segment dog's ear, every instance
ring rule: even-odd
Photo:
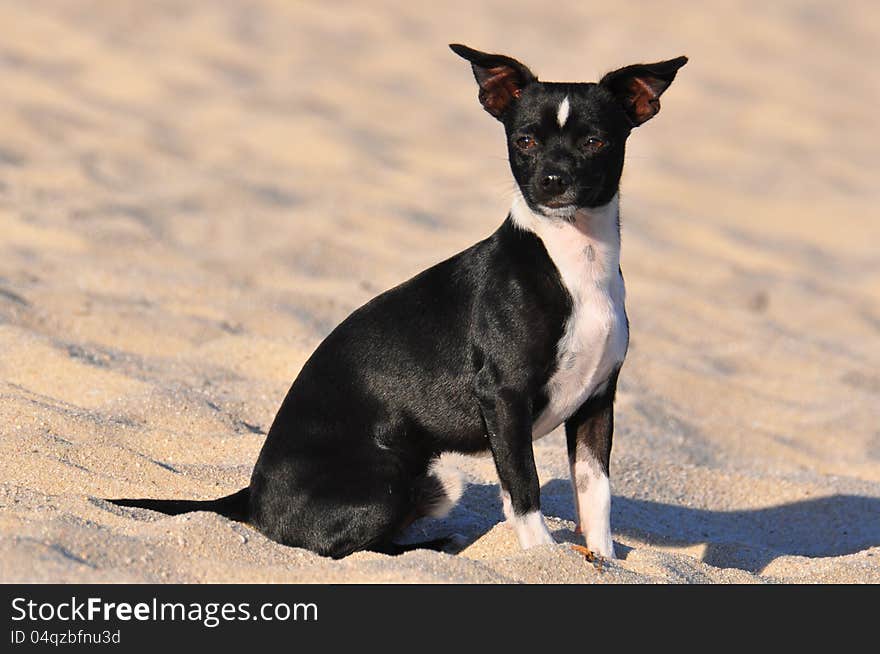
[[[520,96],[524,88],[537,80],[533,73],[524,65],[516,60],[506,56],[481,52],[460,44],[450,44],[450,48],[457,54],[471,63],[474,75],[479,86],[479,99],[485,110],[499,120],[514,100]]]
[[[687,57],[681,56],[671,60],[650,64],[638,64],[625,67],[607,74],[601,79],[600,84],[611,91],[623,106],[634,126],[641,125],[659,112],[660,106],[659,98],[672,82],[678,70],[688,62]]]

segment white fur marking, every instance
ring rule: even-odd
[[[436,493],[432,496],[425,499],[424,512],[431,517],[439,518],[447,515],[461,497],[464,490],[464,482],[461,472],[451,464],[444,464],[441,458],[433,462],[429,468],[427,476],[436,480]]]
[[[510,521],[513,516],[512,503],[510,495],[508,492],[502,489],[500,494],[501,496],[503,513],[506,519]]]
[[[546,526],[543,515],[540,511],[533,511],[521,516],[511,515],[508,519],[514,529],[521,547],[525,549],[539,545],[555,543]]]
[[[566,96],[561,102],[558,107],[557,116],[557,121],[560,128],[563,128],[569,116],[570,109],[570,105],[568,96]]]
[[[610,518],[611,496],[609,479],[594,459],[579,460],[572,465],[572,479],[575,489],[576,508],[581,529],[585,536],[588,548],[601,556],[613,559],[615,556],[610,527]]]
[[[572,309],[557,347],[557,368],[547,384],[548,404],[533,426],[533,438],[537,439],[549,433],[568,418],[590,397],[604,390],[610,375],[623,362],[628,344],[628,331],[625,310],[625,289],[619,267],[620,243],[617,194],[607,205],[589,209],[576,209],[569,221],[532,212],[521,194],[517,193],[511,212],[512,219],[520,228],[533,232],[541,239],[572,299]]]

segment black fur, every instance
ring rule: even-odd
[[[379,296],[351,314],[317,348],[292,385],[272,425],[253,472],[249,487],[228,497],[208,502],[165,500],[112,500],[119,505],[148,508],[171,514],[205,509],[247,522],[275,541],[337,558],[364,549],[396,553],[415,546],[397,546],[392,540],[401,528],[424,513],[425,497],[437,491],[437,481],[428,476],[430,463],[444,451],[473,453],[491,450],[503,488],[509,490],[516,515],[539,508],[540,498],[531,440],[532,424],[547,402],[545,387],[555,369],[557,345],[572,307],[571,300],[540,238],[517,227],[509,218],[488,238]],[[451,46],[472,63],[484,106],[504,124],[513,174],[532,208],[556,200],[590,208],[608,201],[617,190],[623,163],[624,143],[634,123],[627,112],[626,83],[614,77],[617,90],[602,85],[542,83],[514,59]],[[600,401],[588,400],[577,423],[568,428],[570,449],[580,442],[610,450],[610,418],[596,418],[591,406],[610,414],[617,373]],[[557,104],[568,94],[576,120],[562,134],[552,128]],[[566,175],[566,187],[549,198],[539,181],[554,174]],[[524,135],[538,139],[541,147],[525,149],[518,142]],[[603,148],[583,147],[590,136],[603,139]]]
[[[606,476],[610,476],[610,457],[614,422],[613,407],[619,370],[614,372],[604,392],[588,399],[565,423],[568,458],[572,463],[582,455],[581,448],[586,448],[598,463]]]
[[[119,499],[110,501],[118,505],[139,508],[144,508],[170,515],[177,515],[197,511],[207,511],[214,512],[237,521],[247,521],[249,514],[249,508],[250,488],[245,488],[230,495],[213,500],[168,500],[146,499]]]
[[[378,297],[346,318],[321,344],[303,368],[279,411],[259,458],[251,482],[251,523],[272,539],[336,556],[383,546],[410,518],[414,507],[413,489],[420,487],[430,462],[443,451],[480,452],[490,447],[485,421],[493,421],[482,409],[497,395],[521,397],[530,414],[539,412],[547,401],[542,389],[552,371],[556,345],[570,304],[541,243],[535,236],[516,229],[508,219],[491,237]]]

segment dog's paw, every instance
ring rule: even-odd
[[[555,542],[547,527],[542,514],[540,511],[534,511],[525,515],[521,516],[512,515],[509,520],[513,527],[517,536],[520,546],[524,549],[546,544],[554,544]]]
[[[607,559],[612,560],[616,558],[613,542],[610,532],[598,534],[588,534],[586,540],[588,548],[596,554]]]

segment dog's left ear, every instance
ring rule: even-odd
[[[641,125],[659,112],[660,106],[659,98],[672,82],[678,70],[687,63],[688,57],[681,56],[671,60],[650,64],[635,64],[606,74],[599,83],[610,90],[623,106],[634,126]]]
[[[523,64],[508,56],[481,52],[460,44],[450,44],[450,48],[457,54],[471,63],[474,75],[479,86],[479,100],[486,111],[500,120],[507,109],[521,94],[524,88],[537,80],[534,74]]]

